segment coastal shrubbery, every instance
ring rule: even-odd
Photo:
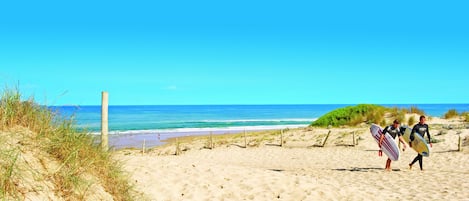
[[[311,126],[338,126],[347,125],[352,126],[357,125],[361,123],[379,123],[383,122],[384,118],[387,108],[378,105],[368,104],[360,104],[355,106],[349,106],[342,108],[337,109],[330,112],[322,116],[312,123]]]
[[[111,195],[114,200],[132,200],[131,188],[118,163],[112,159],[110,153],[103,150],[93,142],[91,135],[75,129],[73,119],[63,119],[47,107],[36,104],[33,99],[22,101],[20,91],[5,89],[0,100],[0,142],[2,146],[0,150],[0,197],[6,199],[24,199],[21,194],[25,189],[18,184],[24,184],[25,176],[29,174],[34,170],[35,174],[40,175],[37,169],[48,169],[43,177],[36,182],[45,182],[53,185],[54,195],[66,200],[84,200],[96,184],[102,185],[105,191]],[[25,157],[20,157],[31,152],[32,157],[42,165],[30,167],[31,163],[24,166]],[[36,185],[40,186],[50,186],[48,185]],[[21,158],[23,162],[19,162]]]
[[[463,112],[461,115],[465,120],[467,122],[469,122],[469,112]]]
[[[318,126],[322,127],[329,126],[355,126],[364,123],[370,124],[371,123],[379,124],[383,126],[391,122],[386,122],[386,118],[399,120],[400,122],[404,122],[406,119],[406,114],[409,113],[425,114],[423,111],[414,106],[409,109],[393,107],[394,108],[390,108],[378,105],[370,104],[360,104],[358,105],[345,107],[334,110],[322,116],[315,121],[311,123],[311,126]],[[413,125],[415,121],[412,115],[408,121],[408,125]]]
[[[423,115],[425,115],[425,112],[422,110],[415,106],[411,106],[409,110],[408,111],[409,113],[413,113]]]
[[[415,118],[416,117],[413,116],[409,117],[407,124],[407,125],[411,125],[410,126],[415,124],[416,122]]]
[[[444,115],[444,118],[447,119],[448,119],[452,118],[457,117],[459,116],[458,112],[454,109],[452,109],[448,110]]]

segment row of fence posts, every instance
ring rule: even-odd
[[[101,145],[102,149],[107,151],[109,148],[108,143],[109,145],[108,136],[108,108],[109,96],[108,92],[104,91],[102,93],[101,127]],[[329,137],[331,131],[330,129],[320,145],[315,145],[318,147],[324,147]],[[208,149],[214,149],[213,136],[212,132],[210,132]],[[282,147],[284,146],[284,131],[282,128],[280,131],[280,142],[279,146]],[[181,152],[179,139],[176,137],[176,155],[179,155]],[[460,133],[458,136],[458,147],[457,151],[462,151],[462,139]],[[352,134],[352,146],[358,145],[358,141],[355,138],[355,130]],[[247,140],[246,131],[245,129],[243,134],[244,142],[244,148],[247,148],[248,145]],[[142,153],[145,153],[145,146],[146,142],[144,138],[142,146]],[[400,142],[399,144],[398,143],[400,149]]]

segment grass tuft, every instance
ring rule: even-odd
[[[121,169],[121,164],[111,158],[111,154],[109,152],[102,150],[100,146],[94,143],[91,135],[85,131],[80,131],[75,128],[73,118],[69,119],[62,118],[58,113],[51,110],[47,107],[36,104],[32,98],[22,102],[20,92],[16,89],[5,89],[0,100],[0,131],[7,131],[15,127],[22,127],[32,131],[33,135],[32,137],[41,151],[46,153],[60,165],[53,172],[51,177],[55,186],[56,191],[55,194],[66,200],[83,200],[88,192],[91,184],[98,182],[102,185],[107,192],[112,195],[114,200],[132,200],[132,188],[129,184],[127,178]],[[2,150],[0,157],[1,166],[0,185],[0,193],[5,197],[10,197],[15,198],[17,190],[13,183],[12,176],[17,168],[15,164],[18,153],[13,151],[9,153]],[[89,180],[90,176],[94,177],[98,181]],[[3,134],[0,138],[7,138]]]
[[[452,118],[457,117],[459,116],[458,112],[454,109],[452,109],[448,110],[444,115],[444,118],[447,119],[448,119]]]

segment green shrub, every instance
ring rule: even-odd
[[[381,123],[384,118],[384,115],[386,111],[386,108],[382,106],[370,104],[361,104],[354,106],[349,106],[342,108],[337,109],[330,112],[322,116],[312,123],[311,126],[320,126],[325,127],[330,125],[333,126],[337,126],[348,125],[353,126],[363,122],[368,123]]]
[[[448,110],[444,115],[444,118],[447,119],[453,118],[459,116],[458,112],[454,109],[452,109]]]

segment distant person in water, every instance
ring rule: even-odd
[[[428,138],[428,144],[429,142],[431,147],[432,146],[431,141],[431,139],[428,126],[425,122],[426,119],[424,115],[420,116],[419,123],[415,124],[413,128],[410,135],[410,139],[409,146],[412,147],[412,142],[415,138],[414,134],[416,133],[423,137],[425,136],[425,132],[427,134]],[[418,161],[420,166],[420,169],[423,170],[423,158],[421,154],[418,154],[414,159],[409,165],[409,168],[412,169],[412,165],[416,162]]]
[[[386,126],[383,131],[381,137],[380,135],[379,144],[380,149],[382,144],[386,133],[388,133],[395,139],[397,135],[399,140],[402,144],[403,142],[404,147],[403,150],[407,149],[406,148],[406,144],[403,139],[402,134],[403,136],[403,130],[400,129],[399,124],[400,124],[398,120],[394,120],[392,125]],[[389,157],[386,162],[385,170],[390,171],[391,171],[391,160]]]

